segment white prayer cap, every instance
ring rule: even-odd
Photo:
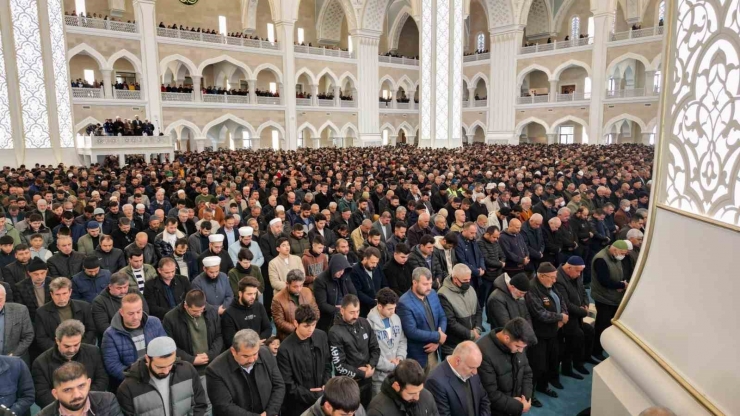
[[[210,235],[209,236],[209,242],[213,243],[216,242],[223,242],[224,240],[224,235],[222,234],[212,234]]]
[[[628,240],[623,240],[626,244],[628,248],[629,251],[633,250],[633,246],[631,242]]]
[[[492,189],[496,187],[495,183],[490,183],[486,185],[486,190],[488,190]]]
[[[285,210],[285,209],[282,205],[278,205],[277,207],[276,205],[275,211],[278,212],[284,212]]]
[[[582,176],[584,175],[584,172],[581,170],[580,169],[577,173],[577,175]]]
[[[253,229],[254,228],[246,226],[248,227],[243,227],[239,228],[239,235],[243,237],[246,236],[252,236],[253,234]]]
[[[535,171],[535,175],[541,175],[541,173],[538,169],[538,171]]]
[[[203,259],[203,263],[204,267],[211,267],[220,266],[221,260],[221,258],[217,256],[211,256]]]
[[[185,191],[181,189],[182,190],[178,190],[177,193],[178,195],[185,194]]]
[[[139,204],[136,205],[136,208],[137,210],[144,209],[146,208],[144,204],[139,203]]]
[[[492,170],[491,172],[490,170],[486,172],[486,175],[490,176],[491,174],[492,176]]]
[[[500,182],[498,185],[498,187],[504,187],[506,186],[504,182]]]
[[[282,222],[283,221],[279,218],[273,218],[269,223],[270,227],[271,226],[278,224],[281,224]]]

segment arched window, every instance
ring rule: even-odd
[[[251,149],[252,147],[252,142],[251,137],[249,131],[243,129],[242,134],[243,148],[247,149]]]
[[[574,40],[579,38],[580,32],[580,19],[578,16],[574,16],[571,21],[571,39]]]
[[[659,22],[664,21],[665,15],[665,1],[661,1],[659,4],[658,14]]]
[[[476,43],[476,47],[477,51],[481,51],[481,52],[485,50],[485,34],[481,33],[477,35]]]

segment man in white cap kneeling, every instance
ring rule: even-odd
[[[202,262],[204,271],[195,278],[192,282],[192,289],[197,289],[201,290],[205,293],[207,303],[217,309],[220,316],[229,307],[233,299],[234,295],[229,283],[227,274],[220,271],[220,267],[222,263],[221,258],[216,256],[205,257]]]
[[[261,268],[264,263],[264,257],[258,243],[251,238],[253,238],[254,228],[246,226],[238,229],[239,235],[239,240],[238,244],[229,245],[228,252],[230,257],[235,266],[238,262],[238,254],[243,249],[248,249],[253,255],[253,259],[250,264],[260,268]]]
[[[217,257],[221,259],[220,267],[220,271],[225,274],[235,266],[232,260],[228,253],[224,249],[224,242],[225,236],[222,234],[217,234],[213,233],[208,236],[209,242],[209,247],[207,251],[202,252],[198,258],[198,264],[202,267],[204,266],[203,262],[206,257]]]
[[[176,353],[177,347],[175,342],[172,338],[163,336],[154,339],[148,344],[145,356],[137,360],[126,372],[126,378],[117,391],[117,399],[122,410],[126,415],[155,414],[167,416],[184,416],[188,415],[199,416],[205,415],[209,407],[206,392],[196,369],[190,363],[177,359]]]

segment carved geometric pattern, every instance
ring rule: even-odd
[[[580,19],[578,16],[574,16],[571,20],[571,39],[577,39],[580,34]]]
[[[453,16],[452,25],[453,29],[452,44],[452,52],[453,62],[450,74],[453,83],[452,88],[452,110],[450,116],[452,121],[451,134],[450,136],[456,144],[461,135],[462,109],[462,57],[463,53],[462,49],[463,41],[463,0],[454,0],[453,5]]]
[[[368,0],[365,6],[365,10],[363,18],[363,29],[374,30],[382,30],[383,19],[388,1],[389,0]]]
[[[526,28],[528,36],[532,36],[544,34],[550,32],[550,19],[547,6],[544,0],[533,0],[532,4],[531,4],[527,20],[527,24]]]
[[[62,17],[62,0],[48,0],[48,7],[52,60],[54,71],[54,79],[60,144],[61,148],[74,147],[73,137],[72,114],[69,93],[69,84],[66,54],[66,47]]]
[[[740,167],[740,123],[735,115],[740,105],[740,43],[737,38],[740,33],[740,0],[713,1],[707,0],[680,0],[678,4],[677,16],[676,49],[674,61],[674,73],[669,83],[671,110],[666,123],[667,158],[666,185],[661,199],[668,205],[686,211],[706,216],[729,224],[740,225],[740,187],[738,171]]]
[[[448,128],[449,118],[448,110],[450,102],[449,92],[450,60],[450,5],[449,0],[436,0],[436,16],[435,27],[436,31],[435,38],[436,45],[435,50],[436,61],[435,70],[435,93],[434,97],[435,113],[435,130],[432,136],[437,140],[449,140],[449,132]]]
[[[512,0],[513,14],[513,18],[515,22],[519,22],[524,25],[523,16],[526,16],[525,11],[529,11],[529,6],[533,0]]]
[[[407,20],[411,16],[406,12],[402,12],[400,16],[398,17],[394,26],[391,30],[390,42],[389,49],[392,50],[397,50],[402,30]]]
[[[339,0],[327,0],[323,8],[322,18],[319,22],[320,26],[319,39],[326,41],[336,42],[340,41],[342,22],[345,16],[345,14]]]
[[[256,14],[258,4],[258,0],[248,0],[247,11],[248,22],[245,29],[250,30],[256,30]]]
[[[14,33],[14,39],[18,73],[20,75],[18,84],[21,102],[21,110],[26,148],[47,148],[51,146],[49,130],[47,107],[47,101],[44,78],[43,61],[41,47],[37,0],[11,0],[10,4]]]
[[[487,0],[490,17],[490,21],[489,23],[490,27],[497,27],[509,25],[513,23],[512,5],[510,0]]]
[[[13,142],[12,127],[9,111],[9,103],[7,77],[4,62],[4,55],[2,43],[2,35],[0,32],[0,149],[12,149],[14,146]],[[13,51],[8,52],[13,53]]]
[[[432,52],[433,38],[433,22],[432,15],[433,11],[432,0],[422,0],[421,49],[421,83],[420,104],[420,116],[421,122],[420,133],[421,137],[419,139],[429,140],[432,135],[432,125],[433,117],[431,109],[432,105],[431,90],[433,82],[432,76],[433,58]]]

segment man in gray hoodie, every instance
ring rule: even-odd
[[[398,296],[391,288],[383,288],[377,292],[377,306],[371,309],[367,318],[376,336],[380,349],[380,357],[372,381],[373,396],[377,395],[380,391],[383,381],[396,367],[400,361],[406,359],[406,351],[407,341],[402,329],[401,320],[395,313],[396,306],[398,302]]]

